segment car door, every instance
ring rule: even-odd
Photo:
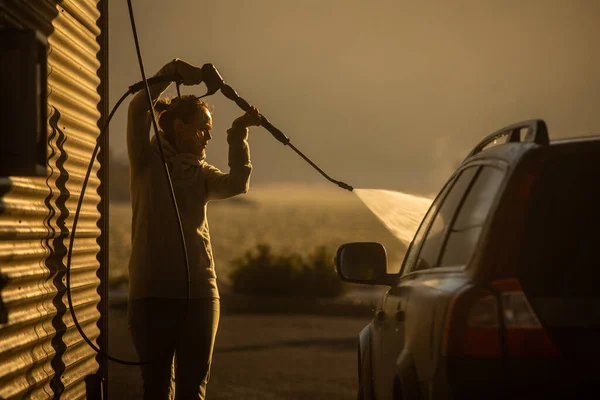
[[[385,399],[387,395],[390,380],[393,379],[393,372],[387,366],[387,357],[385,349],[383,347],[383,336],[391,330],[395,330],[394,323],[390,317],[394,311],[392,311],[397,305],[397,295],[394,290],[395,286],[392,286],[388,291],[383,294],[377,307],[374,319],[372,324],[373,328],[371,334],[371,351],[372,363],[371,367],[373,387],[377,399]],[[434,201],[426,214],[412,242],[407,251],[406,260],[414,252],[410,249],[418,249],[430,223],[446,190],[443,190]]]
[[[407,306],[411,298],[420,287],[419,272],[436,266],[446,233],[454,215],[477,172],[478,167],[472,167],[461,171],[455,175],[441,191],[423,220],[407,253],[400,276],[396,284],[388,290],[377,316],[379,335],[379,364],[376,370],[379,374],[376,384],[376,394],[378,400],[392,399],[394,379],[396,374],[396,363],[398,358],[405,346],[405,326],[408,315]],[[426,315],[431,313],[435,307],[435,302],[434,299],[417,304],[416,313],[414,303],[411,308],[411,318],[427,318]],[[431,299],[431,295],[424,298]]]

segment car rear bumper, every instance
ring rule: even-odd
[[[434,379],[420,384],[423,399],[454,399],[477,398],[495,399],[506,398],[540,398],[546,396],[556,397],[562,395],[566,398],[573,398],[586,394],[600,382],[600,376],[596,372],[595,364],[579,359],[509,359],[505,360],[476,358],[452,358],[440,359],[439,367]]]

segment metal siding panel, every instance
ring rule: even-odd
[[[96,74],[96,72],[88,68],[84,68],[80,65],[75,64],[70,56],[59,47],[54,47],[48,57],[49,61],[52,65],[56,66],[58,71],[68,71],[70,78],[75,79],[79,85],[87,87],[90,91],[95,92],[95,88],[89,84],[92,83],[100,83],[100,79]]]
[[[0,306],[6,313],[7,321],[0,323],[0,398],[17,398],[46,399],[58,396],[65,399],[86,398],[85,376],[96,373],[99,367],[95,353],[85,342],[75,327],[68,307],[65,289],[66,251],[68,247],[74,214],[88,163],[99,134],[98,123],[101,117],[99,88],[102,83],[98,72],[101,66],[102,50],[97,37],[103,33],[97,22],[101,18],[99,0],[30,1],[0,1],[0,27],[34,28],[48,36],[48,103],[49,111],[48,140],[48,174],[46,178],[0,178],[0,274],[8,278],[0,287]],[[98,238],[102,233],[97,226],[101,216],[98,207],[103,198],[98,191],[101,184],[98,174],[100,167],[97,159],[89,183],[74,243],[71,277],[73,305],[79,322],[87,336],[95,343],[100,334],[98,305],[101,300],[98,290],[99,285]]]
[[[32,184],[31,180],[27,179],[12,178],[10,184],[12,197],[19,198],[23,200],[40,202],[47,194],[47,188],[34,184]],[[92,190],[90,193],[86,193],[85,198],[93,202],[100,202],[100,195]],[[75,176],[80,178],[82,183],[84,176],[83,174],[79,175],[71,175],[71,177]],[[0,186],[3,186],[2,182],[2,178],[0,178]],[[10,201],[10,198],[2,200]],[[1,242],[0,246],[2,246]]]
[[[83,0],[66,0],[61,2],[61,6],[72,16],[90,32],[97,36],[101,35],[101,31],[95,22],[100,19],[101,15],[96,3]]]

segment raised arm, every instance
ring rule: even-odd
[[[227,139],[229,146],[229,165],[230,169],[229,173],[223,173],[217,168],[209,165],[205,165],[207,181],[208,200],[225,199],[248,191],[249,184],[252,167],[250,160],[250,153],[248,141],[248,126],[258,126],[260,123],[260,115],[256,109],[252,107],[252,110],[235,120],[231,127],[227,132]]]
[[[151,150],[149,133],[152,125],[150,110],[147,97],[145,90],[140,90],[129,103],[127,130],[127,140],[128,152],[130,163],[132,169],[139,169],[144,163],[148,155]],[[175,59],[162,67],[155,76],[173,76],[178,75],[183,79],[183,84],[188,85],[198,84],[202,82],[202,76],[201,69],[179,59]],[[173,82],[156,83],[150,86],[150,93],[153,104]]]

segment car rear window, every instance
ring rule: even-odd
[[[580,147],[577,151],[559,152],[545,161],[532,186],[525,226],[520,264],[518,270],[524,288],[529,295],[557,298],[600,297],[600,153],[597,145],[585,147]]]

